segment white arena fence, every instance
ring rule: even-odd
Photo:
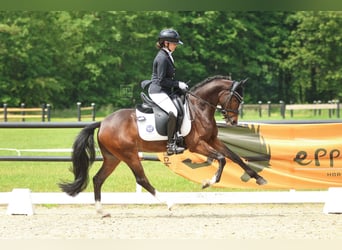
[[[161,195],[166,199],[176,204],[249,204],[268,203],[272,204],[281,203],[326,203],[329,191],[297,191],[291,190],[282,192],[275,191],[259,192],[161,192]],[[94,195],[90,192],[85,192],[81,193],[75,197],[71,197],[64,193],[60,192],[38,192],[34,193],[31,193],[32,204],[94,204]],[[150,193],[137,191],[138,192],[124,192],[102,193],[101,202],[103,204],[158,204],[159,202]],[[8,204],[11,198],[12,192],[2,192],[0,195],[0,204]]]

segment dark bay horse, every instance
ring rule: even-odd
[[[70,183],[63,183],[59,184],[62,190],[71,196],[75,196],[86,188],[89,178],[89,169],[95,159],[94,130],[98,127],[97,141],[103,157],[103,162],[102,166],[93,178],[95,202],[97,211],[102,214],[101,203],[101,187],[105,180],[115,169],[121,161],[125,162],[133,172],[137,182],[160,201],[166,202],[170,209],[171,204],[161,199],[161,196],[151,184],[146,176],[138,154],[140,152],[166,152],[166,141],[145,141],[140,138],[138,133],[135,109],[121,109],[109,115],[101,122],[92,123],[81,130],[74,143],[72,157],[74,181]],[[245,164],[243,160],[218,139],[218,129],[214,117],[215,111],[219,109],[222,113],[225,119],[227,124],[236,125],[238,121],[238,110],[243,98],[243,87],[244,81],[239,82],[231,81],[228,77],[220,76],[216,76],[207,79],[191,88],[186,95],[192,120],[191,129],[189,134],[184,139],[187,149],[193,152],[198,153],[218,161],[219,165],[218,170],[212,178],[204,181],[203,188],[208,187],[220,181],[221,175],[226,162],[225,157],[230,159],[241,166],[249,176],[256,179],[256,183],[260,185],[267,184],[266,180]]]

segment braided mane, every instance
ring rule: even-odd
[[[199,88],[214,80],[221,79],[227,80],[231,80],[232,79],[228,76],[217,75],[215,76],[206,78],[206,79],[192,87],[191,90],[192,91],[194,91]]]

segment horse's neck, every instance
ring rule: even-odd
[[[218,81],[214,80],[216,81],[211,82],[199,89],[198,89],[194,92],[195,96],[199,97],[202,101],[194,99],[194,105],[196,109],[200,114],[204,114],[208,116],[208,118],[215,115],[216,107],[218,105],[220,92],[228,88],[227,80],[222,80]]]
[[[201,115],[201,116],[205,115],[208,118],[213,117],[215,113],[216,109],[215,108],[217,105],[218,101],[213,98],[209,98],[210,96],[212,97],[214,96],[207,93],[209,92],[201,91],[196,91],[189,102],[191,102],[190,104],[193,113],[195,111],[194,116]]]
[[[218,96],[220,91],[219,88],[204,88],[196,92],[195,94],[203,100],[209,103],[214,106],[217,106],[218,102]]]

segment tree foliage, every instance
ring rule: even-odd
[[[339,87],[342,79],[342,13],[333,11],[315,12],[310,11],[296,12],[242,12],[196,11],[167,12],[161,11],[102,11],[98,12],[84,11],[49,11],[43,12],[21,11],[0,11],[0,102],[15,106],[22,102],[32,106],[49,103],[58,108],[74,106],[77,101],[87,104],[94,102],[99,106],[111,104],[116,107],[129,107],[139,101],[140,81],[151,78],[152,61],[156,53],[155,44],[159,31],[170,26],[180,32],[184,44],[175,51],[177,78],[183,81],[191,81],[190,85],[197,83],[207,77],[219,74],[229,75],[235,80],[249,78],[245,93],[245,102],[253,103],[260,101],[311,102],[315,100],[325,101],[342,98],[342,92]]]

